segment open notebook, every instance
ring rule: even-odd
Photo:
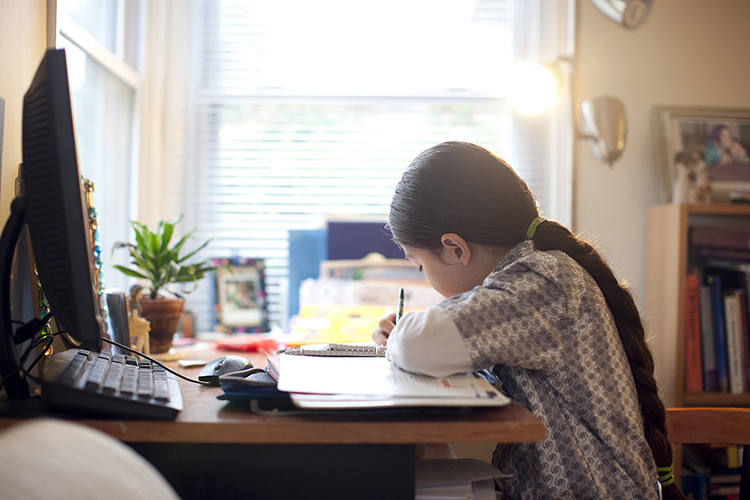
[[[471,373],[436,378],[413,374],[396,368],[383,356],[354,357],[302,356],[280,355],[278,389],[289,393],[294,404],[301,408],[331,408],[426,407],[466,407],[503,406],[509,403],[509,399],[480,375]]]

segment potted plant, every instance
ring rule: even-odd
[[[176,283],[193,283],[194,287],[188,290],[182,290],[183,293],[190,293],[205,274],[216,269],[206,261],[189,264],[186,262],[207,246],[210,240],[204,242],[196,250],[181,256],[184,245],[192,236],[194,229],[170,246],[176,224],[182,219],[181,215],[176,222],[159,221],[156,232],[151,231],[147,226],[134,220],[131,225],[135,233],[135,243],[116,243],[115,248],[128,248],[132,267],[117,265],[113,266],[127,276],[147,280],[150,284],[150,291],[142,295],[138,301],[142,316],[150,322],[150,353],[166,353],[171,347],[173,337],[184,310],[184,300],[177,292],[166,293],[168,285]]]

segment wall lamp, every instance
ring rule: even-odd
[[[621,101],[611,96],[601,96],[581,102],[581,116],[578,137],[587,140],[596,157],[612,166],[614,161],[618,159],[624,150],[627,130],[625,111]],[[538,114],[548,109],[555,99],[560,81],[560,62],[572,62],[565,58],[561,58],[554,64],[543,64],[524,62],[518,64],[512,69],[509,102],[517,110],[526,114]],[[623,27],[633,29],[641,25],[648,15],[652,6],[653,0],[591,0],[592,4],[606,16]]]
[[[592,3],[605,15],[618,24],[630,29],[636,28],[645,20],[649,13],[652,4],[652,0],[591,0]]]
[[[581,105],[581,121],[578,133],[579,138],[587,139],[592,150],[598,158],[612,166],[614,161],[619,158],[625,146],[626,132],[626,119],[623,103],[614,97],[602,96],[584,101]],[[543,64],[528,62],[521,62],[512,69],[509,102],[514,109],[525,114],[537,114],[547,110],[554,101],[560,81],[560,72],[557,64]]]
[[[620,155],[625,147],[626,131],[627,127],[624,107],[621,101],[613,97],[607,96],[601,96],[581,102],[581,126],[578,136],[588,140],[589,145],[596,156],[601,160],[606,162],[612,167],[613,163]]]

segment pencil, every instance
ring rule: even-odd
[[[398,324],[398,323],[400,319],[403,314],[404,308],[404,288],[400,288],[398,298],[396,315],[394,324]]]

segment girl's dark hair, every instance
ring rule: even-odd
[[[534,194],[506,162],[485,149],[473,144],[461,142],[446,142],[435,146],[420,154],[406,170],[396,188],[390,209],[389,226],[394,239],[398,244],[417,249],[439,250],[442,234],[455,232],[468,242],[509,249],[526,239],[526,232],[530,224],[539,214]],[[658,394],[653,358],[646,342],[643,324],[634,300],[627,289],[619,283],[610,267],[592,246],[556,222],[544,220],[536,229],[533,238],[538,250],[562,250],[581,265],[594,279],[600,288],[613,315],[634,378],[643,419],[643,429],[657,467],[672,467],[673,451],[667,437],[665,408]],[[663,499],[685,499],[675,483],[663,489]]]

